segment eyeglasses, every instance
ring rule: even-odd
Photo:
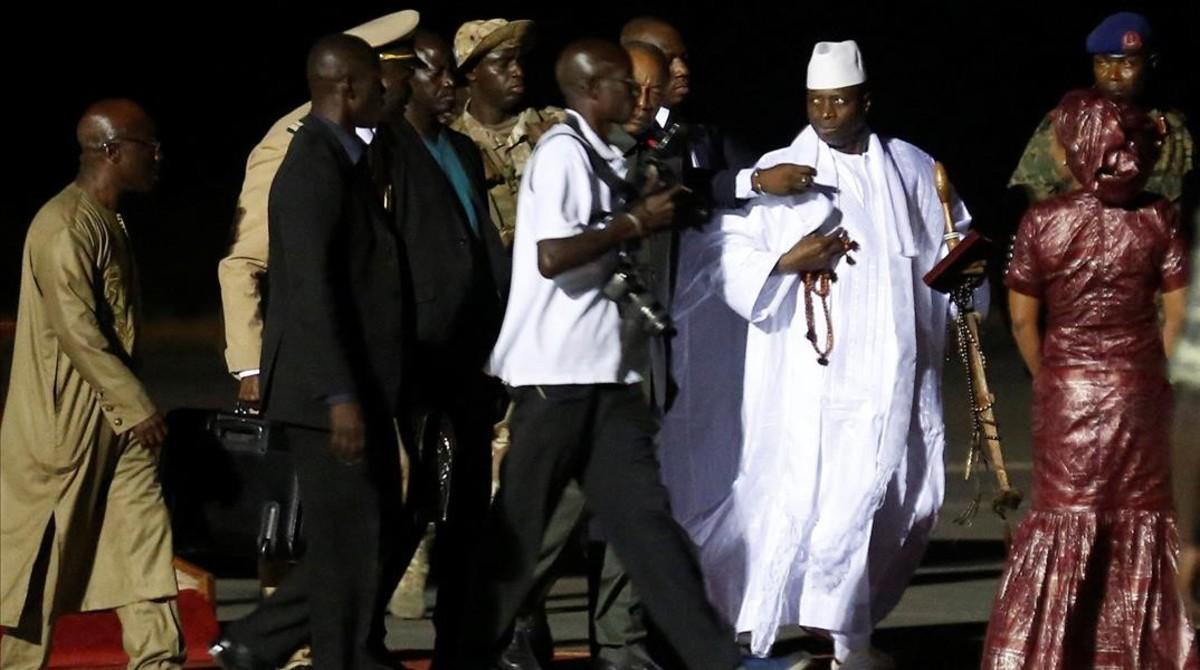
[[[382,62],[395,61],[407,61],[418,60],[415,53],[397,52],[393,52],[389,53],[384,53],[380,54],[379,58]]]
[[[151,148],[156,158],[162,156],[162,148],[161,143],[157,140],[149,140],[141,138],[129,136],[118,136],[89,148],[107,151],[110,146],[116,145],[124,142],[138,144]]]

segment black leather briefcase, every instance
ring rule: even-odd
[[[299,485],[291,456],[268,421],[257,416],[204,409],[176,409],[167,414],[168,437],[159,466],[167,506],[171,514],[176,554],[219,574],[252,574],[261,561],[289,561],[302,553]]]

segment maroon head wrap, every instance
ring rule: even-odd
[[[1083,89],[1067,93],[1052,114],[1055,135],[1066,152],[1067,166],[1077,181],[1105,204],[1118,205],[1127,203],[1142,191],[1149,177],[1158,153],[1160,139],[1154,124],[1146,113],[1132,104],[1110,100],[1094,89]]]

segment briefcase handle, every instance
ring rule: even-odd
[[[221,444],[231,449],[245,451],[254,451],[260,453],[267,453],[270,443],[270,425],[266,420],[255,417],[218,413],[209,419],[208,431],[215,436]]]

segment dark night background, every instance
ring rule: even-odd
[[[694,90],[686,108],[691,119],[715,122],[763,151],[786,144],[805,123],[802,101],[806,63],[814,41],[856,38],[864,51],[874,97],[873,128],[912,141],[946,163],[950,175],[983,229],[1001,238],[1015,222],[1005,210],[1005,184],[1033,128],[1066,90],[1090,82],[1090,61],[1082,46],[1086,34],[1105,14],[1126,8],[1149,15],[1163,56],[1156,83],[1157,96],[1195,118],[1198,112],[1194,45],[1198,23],[1196,1],[1154,2],[1007,3],[940,0],[936,2],[638,2],[538,4],[514,2],[350,2],[319,4],[217,1],[204,3],[130,2],[72,6],[49,3],[22,6],[18,19],[7,22],[5,67],[11,116],[5,141],[9,177],[0,222],[0,318],[15,314],[23,236],[36,209],[73,177],[78,154],[73,139],[75,121],[88,103],[104,96],[129,96],[143,103],[158,120],[167,160],[158,194],[132,203],[127,212],[141,266],[146,311],[150,317],[203,317],[220,313],[215,265],[224,252],[247,153],[277,118],[304,100],[303,58],[314,38],[408,6],[422,11],[422,25],[450,36],[463,20],[498,17],[536,19],[540,38],[526,65],[532,104],[561,104],[551,76],[552,59],[568,40],[585,35],[614,38],[625,19],[650,12],[678,24],[689,44]]]

